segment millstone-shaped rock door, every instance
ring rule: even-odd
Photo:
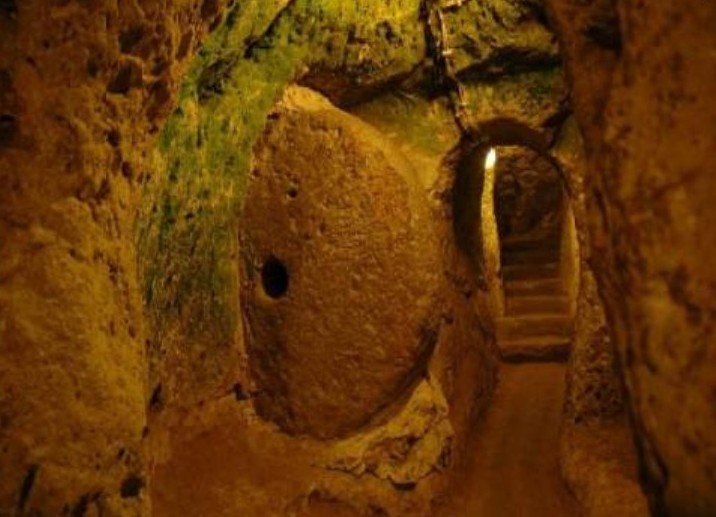
[[[267,128],[257,147],[241,224],[242,268],[242,303],[251,368],[260,392],[256,402],[260,415],[279,424],[285,431],[325,438],[341,437],[363,428],[401,400],[423,374],[437,337],[440,316],[438,302],[441,273],[438,242],[428,207],[428,197],[408,161],[388,145],[377,130],[337,108],[311,90],[292,87],[270,117]]]

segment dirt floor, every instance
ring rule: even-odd
[[[254,425],[251,432],[237,431],[247,425],[231,400],[225,400],[210,412],[213,416],[205,422],[185,423],[186,430],[194,429],[195,438],[171,443],[171,461],[157,465],[152,492],[155,516],[174,517],[178,515],[216,517],[267,515],[362,516],[365,511],[355,506],[353,490],[366,490],[369,486],[356,487],[357,479],[351,476],[341,476],[331,481],[331,486],[344,492],[344,502],[310,498],[294,508],[290,494],[310,494],[327,472],[312,466],[320,453],[309,441],[290,439],[267,424]],[[474,455],[465,459],[455,483],[455,488],[431,515],[438,517],[557,517],[578,515],[577,506],[561,478],[559,463],[561,412],[563,400],[565,365],[550,363],[502,364],[499,384],[492,404],[474,431]],[[384,483],[367,476],[360,481],[382,488],[373,495],[388,498],[401,496]],[[415,509],[404,506],[395,515],[418,515]]]
[[[474,458],[466,466],[465,475],[458,485],[450,503],[439,517],[557,517],[578,515],[577,505],[561,478],[559,462],[561,416],[564,390],[565,364],[527,363],[514,365],[506,364],[501,367],[500,382],[492,405],[488,410],[481,427],[476,430]]]

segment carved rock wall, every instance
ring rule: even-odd
[[[92,512],[110,515],[147,515],[148,507],[145,455],[146,419],[146,365],[143,321],[133,235],[136,193],[156,135],[173,104],[185,66],[209,29],[219,25],[226,2],[118,2],[36,1],[0,3],[0,272],[0,515],[84,515]]]
[[[709,259],[715,248],[712,230],[715,212],[710,198],[716,187],[711,163],[715,153],[716,103],[709,90],[716,77],[716,64],[712,56],[716,8],[712,4],[693,2],[648,4],[629,0],[596,2],[588,6],[569,1],[549,3],[564,48],[575,99],[575,111],[586,138],[590,169],[587,178],[587,196],[596,275],[627,386],[641,460],[642,476],[650,493],[655,513],[687,516],[713,514],[716,508],[716,485],[713,430],[716,426],[714,395],[714,270]]]

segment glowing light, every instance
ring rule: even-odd
[[[497,153],[495,148],[490,148],[490,149],[486,156],[485,161],[485,169],[492,169],[495,167],[497,160]]]

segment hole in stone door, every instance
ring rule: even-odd
[[[289,286],[289,274],[285,265],[277,257],[270,257],[264,262],[261,273],[263,291],[270,297],[274,299],[279,299],[285,295]]]

